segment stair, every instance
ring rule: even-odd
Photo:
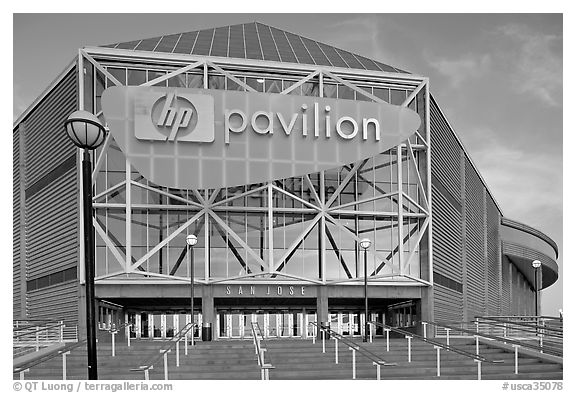
[[[184,353],[184,345],[180,344],[180,367],[176,367],[175,350],[168,354],[169,379],[181,379],[194,380],[198,379],[257,380],[261,378],[252,340],[222,340],[210,342],[197,342],[193,349],[189,346],[188,357]],[[310,339],[266,339],[267,357],[275,368],[270,371],[270,380],[352,379],[352,353],[344,343],[339,343],[339,362],[335,365],[335,340],[326,340],[326,353],[322,353],[322,341],[318,339],[314,345]],[[455,379],[472,380],[477,379],[477,365],[474,360],[455,353],[441,350],[441,376],[436,375],[436,352],[430,344],[412,340],[411,362],[408,362],[407,343],[406,339],[391,339],[388,353],[385,339],[379,338],[372,343],[362,343],[361,339],[355,340],[357,344],[362,345],[389,363],[396,363],[396,366],[382,366],[380,379],[408,380],[425,379]],[[132,340],[130,348],[125,341],[116,342],[116,356],[111,358],[111,343],[102,342],[98,344],[98,374],[100,379],[144,380],[143,372],[131,372],[163,346],[163,342],[151,340]],[[558,380],[563,378],[562,365],[524,356],[519,356],[519,374],[514,374],[514,353],[480,344],[480,354],[490,359],[503,360],[500,364],[482,363],[482,379],[493,379]],[[58,357],[35,367],[25,374],[25,379],[62,379],[62,356]],[[67,379],[87,379],[86,348],[80,347],[67,356]],[[372,362],[356,352],[356,379],[376,379],[376,368]],[[150,371],[150,380],[164,379],[163,361],[161,357]],[[451,344],[469,352],[475,352],[475,342],[463,339],[452,339]]]

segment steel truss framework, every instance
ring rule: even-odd
[[[94,206],[97,211],[114,210],[122,212],[125,218],[125,246],[121,247],[99,220],[94,220],[95,231],[102,240],[120,268],[116,271],[97,276],[95,280],[113,283],[134,282],[134,278],[140,277],[139,283],[167,283],[190,282],[190,277],[173,275],[187,255],[184,244],[176,265],[169,274],[147,271],[145,262],[179,235],[193,228],[204,231],[204,241],[209,242],[209,221],[215,223],[221,236],[232,240],[250,257],[250,261],[244,261],[237,251],[231,250],[238,258],[240,273],[222,278],[210,277],[210,245],[204,244],[204,276],[194,278],[199,283],[227,283],[231,282],[278,283],[285,281],[320,284],[361,284],[364,276],[358,269],[357,274],[350,273],[329,228],[336,228],[349,240],[359,243],[362,235],[350,229],[338,219],[339,214],[367,215],[385,217],[391,222],[388,228],[395,232],[396,247],[385,254],[376,250],[373,243],[367,254],[379,265],[369,274],[370,285],[432,285],[432,228],[430,158],[429,79],[412,75],[250,60],[176,55],[138,54],[134,52],[101,48],[79,49],[78,60],[79,109],[91,110],[84,105],[85,65],[91,65],[113,85],[123,84],[106,69],[108,65],[120,62],[160,66],[167,70],[165,74],[141,84],[151,86],[190,71],[202,71],[204,88],[208,89],[208,74],[214,72],[234,82],[249,92],[257,91],[238,77],[238,70],[264,75],[273,72],[285,72],[298,75],[299,80],[278,94],[288,94],[305,83],[313,81],[319,85],[319,97],[323,96],[325,83],[337,83],[346,86],[369,100],[382,103],[386,101],[353,84],[375,81],[390,85],[400,84],[412,90],[401,105],[408,106],[420,95],[424,102],[424,135],[417,131],[412,143],[409,139],[386,153],[398,163],[408,161],[416,174],[417,196],[410,195],[404,187],[403,165],[396,165],[395,182],[396,189],[365,199],[338,204],[338,198],[355,176],[359,176],[368,159],[353,163],[343,168],[346,174],[331,195],[326,193],[325,171],[319,173],[319,182],[315,186],[310,174],[302,177],[310,191],[310,198],[304,199],[277,181],[258,185],[242,193],[229,196],[221,190],[189,190],[188,197],[134,180],[130,162],[125,158],[124,179],[94,196]],[[267,201],[264,207],[251,209],[263,213],[269,229],[274,227],[275,214],[294,212],[312,217],[291,244],[282,248],[282,256],[275,256],[273,230],[267,230],[267,255],[261,255],[252,247],[222,219],[221,212],[248,211],[249,207],[231,206],[231,201],[255,194],[264,195]],[[132,192],[134,186],[169,198],[180,203],[161,208],[188,211],[191,217],[172,231],[166,238],[154,245],[150,244],[147,252],[139,258],[133,257],[132,246],[133,210],[159,208],[153,205],[133,203]],[[319,232],[319,277],[289,274],[283,270],[293,254],[315,227]],[[348,278],[341,280],[328,280],[326,274],[326,252],[335,252]],[[112,143],[110,136],[94,158],[93,182],[97,179]],[[387,199],[396,208],[389,211],[359,210],[362,203],[372,202]],[[278,193],[300,204],[301,208],[279,208],[273,206],[273,199]],[[125,203],[100,202],[108,194],[124,192]],[[409,272],[408,267],[414,258],[420,258],[420,273]],[[413,219],[419,223],[408,233],[404,233],[405,225],[397,225]],[[387,264],[387,274],[381,273],[382,268],[395,255],[398,264]],[[79,242],[81,260],[83,260],[83,242]],[[80,277],[84,277],[83,267],[80,263]],[[96,115],[103,118],[101,110]],[[376,188],[369,180],[363,179]],[[411,247],[406,244],[409,238]]]

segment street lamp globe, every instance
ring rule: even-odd
[[[367,238],[363,238],[362,240],[361,238],[360,244],[361,248],[365,249],[365,250],[369,248],[371,244],[371,240]]]
[[[533,268],[538,269],[540,266],[541,268],[542,262],[538,260],[534,260],[532,263]]]
[[[187,234],[186,241],[189,246],[194,246],[196,245],[198,240],[196,235],[192,234],[188,235]]]
[[[72,113],[64,123],[64,126],[68,136],[73,143],[79,148],[91,150],[95,149],[103,143],[106,134],[105,127],[97,117],[91,113],[83,110],[79,110]]]

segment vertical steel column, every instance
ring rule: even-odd
[[[84,149],[82,165],[83,189],[83,202],[85,258],[86,286],[86,310],[87,332],[88,375],[88,379],[93,380],[98,380],[97,367],[96,338],[96,319],[95,304],[94,281],[95,270],[94,261],[95,252],[94,235],[92,220],[93,216],[91,175],[92,175],[89,149]]]
[[[368,304],[367,283],[367,248],[364,248],[364,301],[365,319],[363,343],[368,341],[367,336],[369,327],[368,320],[369,316],[368,315]]]
[[[270,274],[273,270],[274,262],[273,235],[273,190],[272,183],[268,183],[268,193],[267,197],[268,201],[268,259],[269,259],[268,263],[268,267]]]
[[[398,207],[398,257],[400,272],[402,275],[404,272],[403,237],[404,239],[403,230],[403,188],[402,153],[402,147],[400,144],[397,148],[397,171],[398,193],[398,201],[397,199]]]
[[[189,256],[190,268],[189,266],[190,274],[190,295],[191,317],[191,322],[192,326],[191,331],[191,345],[194,346],[194,330],[195,332],[194,325],[194,247],[189,245],[188,244],[189,250]]]
[[[433,214],[432,203],[431,158],[431,151],[432,147],[431,143],[430,116],[430,91],[429,80],[427,79],[425,87],[425,108],[426,136],[425,136],[427,144],[426,152],[427,178],[427,196],[429,205],[429,209],[428,213],[430,217],[428,227],[428,246],[429,282],[433,285],[433,235],[432,237],[433,225],[432,218]],[[432,309],[430,315],[431,320],[433,320],[434,310]]]
[[[326,283],[326,244],[325,240],[326,236],[326,222],[325,213],[328,206],[326,206],[325,181],[325,172],[321,171],[319,175],[320,189],[320,194],[319,196],[321,205],[322,213],[323,213],[320,220],[320,265],[320,276],[323,283]],[[321,320],[316,322],[321,323]]]

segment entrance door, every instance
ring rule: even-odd
[[[354,314],[350,314],[351,322],[351,335],[355,336],[359,336],[361,335],[363,331],[364,322],[364,314],[360,315],[360,313],[352,313]]]
[[[252,314],[254,322],[256,322],[257,323],[261,333],[264,337],[268,337],[266,336],[265,319],[265,314],[263,313],[259,313],[255,314]]]
[[[279,332],[279,336],[282,337],[288,337],[292,335],[292,315],[286,312],[282,312],[277,314]]]
[[[317,318],[316,313],[307,313],[305,316],[304,326],[303,326],[305,334],[305,338],[316,336],[316,328],[314,325],[310,325],[310,322],[316,322]]]
[[[241,320],[243,316],[242,314],[235,313],[233,314],[229,314],[230,332],[230,337],[235,338],[241,338],[241,331],[243,331],[243,323],[241,323]]]
[[[165,323],[164,325],[165,315],[159,314],[152,314],[152,337],[156,339],[157,338],[162,338],[165,334],[165,329],[164,331]]]
[[[267,328],[268,332],[268,337],[278,337],[278,323],[277,314],[275,313],[267,313],[268,320],[268,324]]]

